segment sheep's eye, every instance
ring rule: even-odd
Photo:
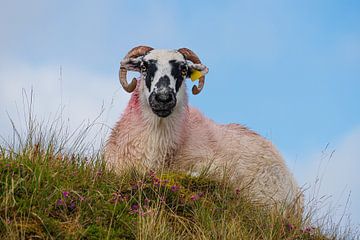
[[[145,73],[147,70],[146,66],[142,65],[141,66],[141,72]]]
[[[181,74],[184,78],[187,74],[187,69],[185,68],[184,67],[181,71]]]

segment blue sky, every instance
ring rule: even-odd
[[[22,103],[22,88],[28,90],[33,86],[35,93],[37,115],[44,117],[55,113],[60,104],[65,104],[67,117],[75,125],[86,119],[92,119],[98,114],[102,105],[109,106],[104,122],[111,127],[125,107],[129,96],[121,89],[117,79],[119,62],[129,49],[140,44],[150,45],[155,48],[176,48],[187,47],[195,51],[210,69],[205,88],[199,96],[190,96],[190,103],[215,121],[221,123],[237,122],[242,123],[273,141],[283,154],[301,185],[314,181],[320,165],[323,178],[321,194],[331,195],[334,203],[340,205],[351,190],[352,204],[349,209],[353,222],[360,224],[360,178],[358,173],[360,164],[360,1],[354,1],[129,1],[28,1],[0,0],[0,134],[6,137],[11,131],[6,112],[13,116],[18,116],[16,108]],[[327,153],[336,150],[329,160]],[[61,65],[62,75],[60,82],[59,69]],[[323,151],[328,142],[330,147]]]

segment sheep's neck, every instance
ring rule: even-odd
[[[140,136],[139,141],[142,148],[139,152],[140,156],[138,156],[139,160],[144,162],[149,167],[157,167],[165,164],[166,165],[170,164],[174,155],[184,142],[186,134],[186,126],[188,119],[188,109],[187,104],[181,106],[177,106],[173,113],[169,116],[165,118],[161,118],[155,115],[147,104],[143,99],[139,99],[139,95],[137,93],[132,96],[128,106],[132,109],[131,114],[135,116],[132,118],[140,121],[136,123],[137,136]]]
[[[145,144],[144,153],[145,161],[149,161],[149,165],[156,165],[169,164],[177,149],[181,143],[181,126],[177,126],[174,122],[169,119],[152,119],[147,121],[149,123],[146,128],[144,140]]]

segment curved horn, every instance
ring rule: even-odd
[[[154,49],[153,48],[146,46],[139,46],[130,50],[121,62],[120,64],[119,75],[119,79],[121,84],[124,89],[125,90],[130,93],[133,92],[136,87],[137,83],[136,77],[135,79],[134,77],[130,83],[128,83],[127,78],[127,70],[125,66],[123,64],[124,61],[129,59],[131,58],[135,58],[144,55],[150,51]]]
[[[179,52],[184,56],[186,60],[188,60],[194,63],[195,64],[201,64],[201,61],[197,55],[191,50],[187,48],[183,48],[176,50]],[[203,76],[199,78],[199,82],[198,86],[194,85],[192,89],[192,93],[195,95],[201,92],[202,89],[204,85],[205,81],[205,76]]]

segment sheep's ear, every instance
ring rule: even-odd
[[[126,59],[125,59],[121,61],[121,65],[125,67],[127,70],[132,71],[140,71],[140,67],[142,60],[141,58],[128,58]]]
[[[205,65],[201,64],[194,64],[190,63],[189,66],[188,77],[193,81],[194,81],[207,74],[209,70],[208,69]]]

